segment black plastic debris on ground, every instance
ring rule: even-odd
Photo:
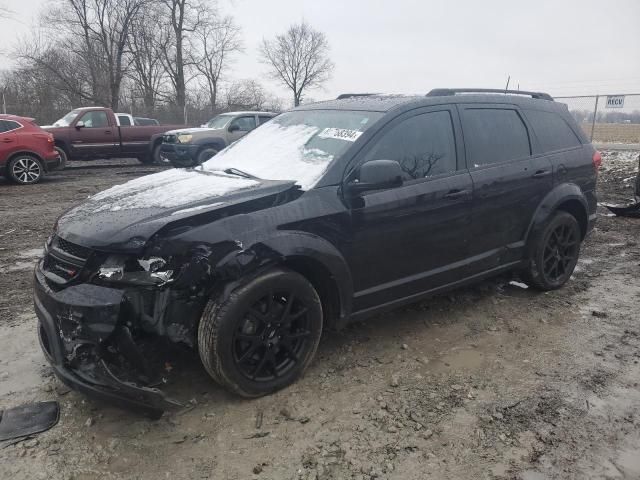
[[[46,431],[56,425],[59,419],[59,404],[55,401],[46,401],[18,406],[0,411],[0,441],[3,441],[32,435]]]
[[[640,202],[627,206],[621,207],[617,206],[605,205],[604,206],[617,216],[636,218],[640,218]]]

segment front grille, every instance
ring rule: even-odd
[[[176,143],[177,141],[177,136],[173,134],[168,134],[170,135],[163,135],[163,142],[166,143]]]
[[[51,243],[44,261],[43,268],[48,286],[56,291],[62,288],[78,276],[93,253],[91,249],[74,243],[64,239],[56,235]]]
[[[70,280],[76,276],[81,268],[81,267],[62,261],[50,254],[45,259],[44,267],[46,271],[50,272],[65,280]]]
[[[91,253],[91,249],[86,247],[81,246],[68,241],[58,236],[56,236],[53,241],[52,247],[57,249],[67,254],[83,260],[87,260]]]

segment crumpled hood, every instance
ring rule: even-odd
[[[113,249],[132,252],[141,250],[149,238],[160,229],[171,223],[195,216],[282,192],[294,187],[294,181],[273,181],[245,178],[218,171],[205,171],[197,169],[173,169],[135,179],[124,184],[112,187],[89,198],[60,217],[57,223],[57,232],[62,238],[81,245],[98,249]]]

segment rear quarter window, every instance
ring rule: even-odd
[[[535,110],[526,110],[525,114],[539,142],[541,148],[544,153],[576,147],[581,145],[580,140],[565,120],[557,113]]]
[[[467,148],[470,168],[476,168],[491,164],[495,164],[513,160],[523,159],[531,155],[529,135],[525,125],[517,111],[512,109],[484,108],[469,108],[464,110],[464,137]]]

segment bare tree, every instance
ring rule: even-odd
[[[199,28],[208,8],[198,0],[160,0],[168,17],[167,33],[171,36],[171,40],[164,51],[163,60],[166,71],[175,93],[175,105],[179,111],[184,112],[187,97],[188,69],[193,65],[193,57],[190,51],[191,43],[189,37]]]
[[[23,60],[47,70],[55,76],[60,89],[78,95],[85,100],[118,109],[121,85],[128,67],[126,55],[132,23],[136,17],[151,0],[62,0],[48,11],[43,24],[44,31],[38,32],[30,44],[22,45],[16,56]]]
[[[209,95],[209,101],[212,112],[216,110],[220,80],[231,63],[232,55],[240,51],[242,47],[240,39],[240,29],[234,22],[232,17],[218,18],[212,15],[195,33],[195,39],[197,43],[198,55],[197,59],[194,63],[196,69],[204,79]]]
[[[142,99],[145,111],[148,113],[152,111],[161,95],[161,91],[166,75],[165,67],[163,63],[163,57],[169,46],[171,36],[166,29],[161,28],[163,20],[163,14],[156,5],[152,5],[141,15],[137,16],[132,25],[132,33],[129,37],[129,50],[131,54],[131,67],[129,75],[132,80],[132,87],[135,91],[135,95]]]
[[[282,83],[293,92],[294,105],[298,106],[302,100],[305,90],[319,87],[329,79],[334,66],[328,56],[329,50],[329,45],[324,33],[316,30],[304,22],[292,25],[285,34],[278,35],[272,40],[263,39],[260,50],[261,60],[269,66],[272,77]]]
[[[109,102],[111,107],[117,110],[120,98],[120,87],[126,71],[125,54],[128,44],[132,25],[144,6],[148,5],[150,0],[66,0],[72,10],[72,14],[67,16],[67,20],[77,36],[81,31],[81,33],[89,54],[94,53],[96,42],[102,56],[101,63],[108,76]]]

